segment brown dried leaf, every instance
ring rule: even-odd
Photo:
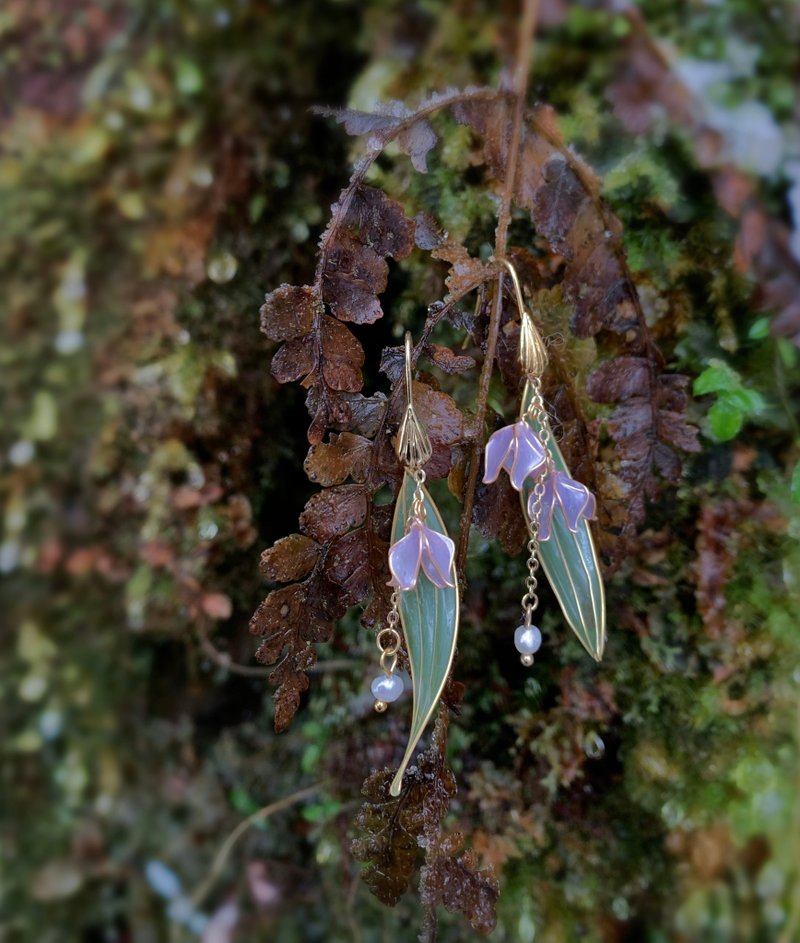
[[[376,322],[383,314],[377,295],[385,291],[388,275],[388,265],[383,257],[373,248],[345,232],[340,235],[329,254],[322,278],[322,297],[334,316],[340,320],[362,324]]]
[[[452,463],[452,447],[462,439],[464,432],[464,417],[454,400],[445,393],[434,390],[426,384],[415,381],[413,385],[415,406],[418,416],[428,435],[432,449],[432,456],[425,468],[430,478],[442,478],[448,476]]]
[[[307,597],[304,584],[294,583],[272,592],[264,599],[250,620],[250,632],[265,638],[256,655],[257,659],[264,664],[273,664],[280,656],[284,649],[293,642],[293,625],[298,622]]]
[[[349,392],[359,392],[363,384],[361,370],[364,363],[364,352],[360,343],[345,326],[327,315],[322,318],[322,373],[326,384],[333,390]]]
[[[328,443],[321,443],[310,448],[304,463],[304,469],[310,481],[325,487],[341,484],[349,477],[358,482],[364,482],[372,453],[373,445],[366,437],[347,432],[332,435]]]
[[[415,242],[418,247],[427,251],[431,251],[440,245],[445,238],[444,232],[438,222],[432,218],[429,214],[423,213],[418,213],[415,218]]]
[[[312,109],[316,114],[332,117],[339,123],[343,124],[347,133],[354,136],[379,135],[386,139],[389,133],[395,132],[412,115],[401,102],[386,103],[379,112],[371,113],[347,109],[318,108]],[[426,158],[428,153],[437,143],[437,137],[427,118],[420,118],[398,133],[395,139],[400,150],[408,155],[415,169],[422,173],[427,172]]]
[[[641,332],[643,328],[638,315],[635,290],[625,263],[619,239],[622,226],[600,203],[600,183],[590,168],[565,146],[557,126],[554,109],[540,104],[531,113],[522,134],[520,158],[514,189],[515,198],[519,205],[529,210],[534,224],[554,252],[564,257],[563,288],[565,296],[575,307],[571,328],[578,337],[591,336],[604,329],[627,335]],[[455,109],[456,117],[476,130],[483,137],[484,160],[492,176],[502,185],[505,179],[510,128],[508,108],[502,109],[491,102],[474,101]]]
[[[450,348],[431,343],[425,346],[424,353],[438,368],[449,374],[458,374],[466,372],[477,366],[475,360],[470,356],[457,354]]]
[[[637,334],[641,331],[636,305],[636,291],[625,265],[619,244],[621,225],[599,204],[599,189],[592,172],[574,157],[569,161],[558,152],[543,168],[544,183],[536,192],[533,205],[529,207],[535,224],[554,250],[565,258],[563,288],[566,299],[574,305],[571,328],[577,337],[593,336],[603,329],[626,335]]]
[[[385,347],[382,352],[379,366],[379,370],[386,375],[393,384],[397,383],[403,375],[405,358],[404,347],[399,346],[397,347]]]
[[[473,854],[469,851],[461,855],[464,843],[461,834],[444,835],[441,830],[442,823],[449,809],[450,803],[457,790],[455,780],[445,761],[448,722],[446,709],[442,709],[439,714],[429,750],[426,754],[429,784],[423,798],[423,814],[425,865],[421,873],[420,888],[423,903],[427,904],[431,915],[437,905],[443,905],[451,912],[460,912],[469,920],[474,929],[484,935],[490,933],[496,924],[496,905],[499,894],[498,884],[492,871],[477,871]],[[460,692],[454,692],[454,697],[458,702]]]
[[[372,774],[365,782],[362,791],[367,801],[355,817],[354,823],[360,834],[350,848],[356,860],[368,863],[362,872],[362,877],[370,891],[384,904],[394,906],[409,888],[421,856],[418,839],[422,832],[421,786],[413,769],[408,771],[405,777],[403,793],[396,799],[389,797],[389,788],[395,772],[387,769]]]
[[[301,534],[293,534],[279,540],[270,548],[261,553],[260,568],[267,579],[282,582],[291,582],[301,579],[311,571],[319,555],[320,547],[316,542]]]
[[[596,367],[588,381],[589,394],[595,402],[612,403],[627,400],[633,397],[646,396],[649,392],[653,367],[650,361],[643,357],[634,357],[624,356],[608,360]]]
[[[275,341],[286,341],[301,337],[311,331],[315,310],[315,292],[310,286],[293,286],[284,284],[266,296],[265,302],[260,309],[261,329],[266,336]]]
[[[362,185],[354,193],[342,224],[361,243],[383,257],[391,257],[398,260],[406,257],[414,249],[414,221],[406,216],[400,203],[387,197],[382,191],[370,186]]]
[[[314,359],[313,336],[310,334],[291,340],[281,346],[272,358],[271,371],[276,380],[280,383],[294,382],[308,375],[314,369]]]
[[[370,439],[374,438],[382,423],[387,404],[387,397],[381,392],[368,397],[360,393],[356,394],[340,393],[337,398],[347,411],[347,420],[333,420],[332,425],[336,428],[337,422],[346,421],[351,431],[356,432]]]
[[[618,403],[607,421],[608,430],[616,442],[622,480],[638,492],[652,493],[655,486],[653,478],[656,473],[667,480],[677,481],[682,465],[674,449],[694,452],[699,451],[698,430],[687,422],[685,415],[687,378],[679,375],[659,375],[653,361],[640,357],[619,357],[605,362],[595,369],[588,379],[588,393],[595,402]]]
[[[450,269],[446,278],[446,283],[448,290],[446,301],[454,297],[464,295],[487,280],[492,271],[491,267],[486,265],[478,259],[470,256],[464,245],[447,240],[440,243],[431,253],[432,257],[446,261],[450,263]]]
[[[397,145],[402,152],[408,155],[414,168],[421,173],[427,173],[427,156],[429,152],[436,144],[438,139],[429,121],[423,118],[415,122],[399,133],[396,139]]]
[[[492,869],[478,870],[474,853],[470,849],[458,858],[455,851],[457,843],[444,846],[448,854],[440,854],[423,869],[420,882],[422,901],[430,906],[442,905],[450,912],[459,912],[467,918],[474,929],[482,935],[488,936],[495,928],[497,920],[496,906],[499,898],[499,885]]]
[[[502,476],[490,487],[479,482],[476,492],[476,498],[473,513],[473,522],[486,538],[498,540],[504,552],[510,555],[516,555],[524,544],[527,534],[525,520],[521,510],[519,493],[513,489],[507,476]]]
[[[310,644],[329,641],[335,620],[341,618],[347,608],[341,589],[326,579],[317,566],[305,583],[294,583],[271,592],[255,612],[250,622],[250,632],[265,637],[255,656],[262,664],[274,664],[285,650],[285,656],[272,673],[269,680],[277,686],[273,698],[275,705],[275,729],[279,733],[289,725],[300,703],[300,696],[308,688],[309,682],[306,673],[316,662],[316,654]]]
[[[367,800],[354,820],[361,836],[353,842],[352,851],[355,859],[368,863],[361,875],[372,893],[384,903],[393,906],[409,888],[414,873],[420,862],[420,851],[429,836],[438,834],[439,826],[449,806],[450,797],[455,794],[455,780],[445,761],[447,730],[447,711],[441,710],[438,716],[429,748],[418,757],[417,765],[409,767],[404,777],[400,797],[392,798],[388,792],[395,771],[386,769],[374,773],[365,781],[362,792]]]
[[[478,101],[470,101],[459,103],[453,108],[453,114],[457,121],[474,129],[483,140],[483,157],[493,176],[498,180],[503,180],[508,162],[508,151],[511,137],[512,121],[512,114],[509,101],[505,98],[489,103]]]
[[[357,393],[362,387],[363,347],[341,321],[369,324],[383,316],[377,296],[385,289],[388,269],[386,257],[403,258],[413,249],[415,224],[405,216],[401,205],[374,188],[362,185],[344,191],[320,244],[321,260],[313,290],[334,316],[319,313],[310,324],[311,334],[306,337],[292,337],[289,346],[278,352],[273,370],[280,382],[304,378],[304,385],[309,388],[308,407],[313,419],[307,434],[313,446],[323,441],[326,431],[332,427],[348,428],[351,421],[350,405],[337,393]],[[288,289],[278,296],[281,313],[288,307]],[[291,334],[300,329],[298,325],[282,331]]]
[[[275,704],[274,727],[277,733],[283,732],[289,725],[300,705],[301,695],[310,686],[307,671],[316,664],[317,658],[315,651],[309,647],[303,647],[289,652],[283,660],[270,675],[270,681],[276,688],[272,698]]]
[[[449,348],[431,343],[426,343],[423,350],[423,355],[445,372],[451,374],[463,373],[475,367],[476,363],[473,357],[463,355],[459,355]],[[379,369],[395,384],[400,380],[404,372],[405,357],[404,346],[383,348]]]
[[[323,542],[361,525],[366,515],[367,505],[367,495],[363,485],[352,484],[325,489],[310,498],[300,516],[300,526],[302,531],[318,541]]]
[[[343,125],[347,133],[353,136],[361,136],[378,132],[396,129],[402,122],[408,113],[404,104],[400,102],[388,102],[377,112],[365,112],[352,109],[338,109],[317,106],[311,109],[312,113],[325,117],[333,117],[336,122]]]
[[[413,386],[414,404],[419,418],[426,430],[433,446],[449,446],[462,440],[464,427],[464,417],[454,400],[448,394],[434,390],[426,384],[414,380]]]
[[[315,567],[305,583],[295,583],[270,593],[251,619],[250,631],[265,637],[257,653],[258,661],[272,665],[286,651],[285,658],[271,675],[271,680],[279,686],[274,694],[276,731],[285,729],[298,707],[301,693],[308,688],[307,668],[314,664],[316,657],[309,645],[330,640],[334,622],[344,614],[349,606],[359,603],[368,595],[373,583],[370,567],[370,541],[363,527],[334,539],[321,548],[299,535],[278,542],[272,550],[283,550],[282,558],[275,552],[270,557],[271,575],[280,576],[301,572],[307,564],[309,555],[313,552]],[[386,545],[376,541],[373,553],[385,556]],[[371,561],[383,577],[383,559]]]
[[[333,540],[328,549],[325,564],[325,574],[327,579],[342,590],[341,602],[348,607],[359,603],[368,596],[372,588],[372,575],[370,567],[370,546],[366,528],[361,527]],[[388,544],[382,544],[375,549],[379,552],[388,552]]]

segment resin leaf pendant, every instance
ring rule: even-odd
[[[540,542],[539,553],[544,571],[558,600],[566,620],[584,647],[595,660],[600,661],[605,647],[606,629],[605,594],[596,550],[588,521],[580,513],[568,520],[567,494],[563,505],[553,507],[548,536]],[[570,474],[565,461],[551,435],[549,442],[549,449],[556,472],[562,480]],[[528,500],[536,480],[529,477],[525,482],[521,495],[523,510],[528,520]],[[549,421],[543,415],[526,419],[537,436],[542,437],[541,424]],[[521,414],[525,414],[533,395],[530,384],[526,384],[522,399]],[[553,495],[553,504],[559,504]]]
[[[435,570],[425,566],[424,559],[412,588],[400,592],[399,613],[410,663],[413,697],[413,709],[408,744],[402,761],[390,788],[392,797],[400,794],[403,776],[419,740],[434,712],[449,674],[455,652],[459,617],[459,602],[455,564],[451,564],[449,576],[453,585],[436,585],[427,574],[432,574],[438,583],[442,583]],[[415,490],[418,486],[413,477],[406,473],[398,497],[392,528],[392,545],[396,545],[406,537],[406,523],[411,515]],[[443,521],[427,490],[423,488],[426,527],[438,534],[447,535]]]

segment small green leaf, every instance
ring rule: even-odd
[[[763,411],[766,405],[764,398],[758,391],[743,387],[738,389],[725,392],[720,398],[738,407],[744,415],[753,415]]]
[[[413,709],[407,749],[390,789],[392,796],[400,795],[403,775],[415,748],[436,707],[450,671],[455,651],[459,617],[459,600],[457,588],[457,577],[454,562],[451,575],[455,586],[440,589],[433,585],[422,570],[414,590],[400,593],[400,615],[408,653],[412,679]],[[406,473],[398,496],[392,529],[392,543],[403,538],[417,483]],[[427,491],[423,488],[427,526],[441,534],[448,534],[436,507]]]
[[[748,331],[748,338],[754,340],[760,340],[766,338],[769,334],[770,319],[766,317],[762,317],[754,321]]]
[[[744,414],[736,402],[726,397],[720,397],[712,406],[708,414],[709,425],[712,435],[719,441],[726,441],[732,439],[741,429],[744,419]]]
[[[712,360],[709,365],[694,381],[693,390],[695,395],[702,395],[710,393],[734,390],[741,388],[741,378],[736,371],[723,361],[717,360]]]
[[[576,534],[571,532],[562,513],[556,509],[552,521],[551,538],[540,545],[540,555],[544,571],[558,600],[566,620],[584,647],[595,660],[601,660],[606,642],[606,617],[604,588],[596,551],[589,523],[582,519]],[[551,437],[550,450],[557,468],[569,474],[565,460]],[[523,510],[527,515],[527,500],[532,484],[529,479],[521,494]],[[528,384],[523,395],[523,410],[529,404],[532,392]],[[536,433],[541,434],[541,424],[533,420],[528,420]]]

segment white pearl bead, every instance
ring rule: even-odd
[[[378,700],[390,703],[396,701],[403,692],[404,687],[402,678],[398,675],[394,674],[390,676],[382,675],[374,679],[371,684],[371,691],[374,697]]]
[[[533,625],[527,628],[522,624],[515,630],[514,637],[514,643],[517,650],[524,655],[533,655],[541,648],[542,636],[539,628]]]

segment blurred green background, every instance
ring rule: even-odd
[[[0,941],[60,942],[413,941],[420,917],[413,894],[388,911],[361,884],[349,847],[362,778],[388,759],[380,744],[392,719],[371,717],[366,689],[374,647],[352,613],[322,657],[309,698],[287,734],[272,733],[270,691],[247,631],[248,617],[268,588],[258,574],[259,551],[292,530],[312,487],[301,474],[307,422],[301,389],[277,387],[269,372],[270,344],[259,334],[258,307],[266,290],[310,278],[317,240],[355,155],[340,129],[308,113],[312,104],[371,106],[457,85],[496,83],[513,47],[516,3],[280,0],[5,0],[0,8],[0,254],[3,341],[0,350],[0,587],[2,724]],[[604,177],[607,199],[626,226],[626,247],[654,333],[675,369],[696,378],[693,412],[705,449],[687,462],[684,482],[655,502],[638,550],[610,580],[611,636],[603,668],[587,665],[574,642],[552,647],[537,674],[525,676],[491,646],[512,625],[523,565],[475,538],[458,679],[468,684],[464,713],[452,726],[451,752],[460,787],[448,824],[464,831],[482,862],[496,865],[502,889],[495,939],[514,941],[800,941],[800,722],[798,350],[800,335],[800,17],[796,3],[750,0],[619,3],[542,0],[531,97],[556,106],[564,134]],[[494,204],[471,186],[456,128],[425,178],[454,234],[492,235]],[[378,352],[432,300],[415,293],[423,261],[411,258],[390,284],[386,318],[369,339],[367,386],[379,389]],[[213,863],[228,835],[253,812],[287,796],[291,804],[243,832],[216,869]],[[408,165],[387,157],[372,177],[397,197],[407,190]],[[444,913],[441,940],[471,939],[469,926]]]

